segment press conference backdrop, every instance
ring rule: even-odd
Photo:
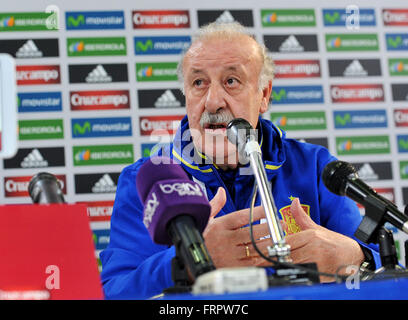
[[[155,144],[167,142],[185,113],[185,101],[176,78],[176,68],[182,50],[190,43],[192,33],[200,26],[213,21],[238,21],[248,27],[257,39],[264,42],[275,60],[276,70],[270,110],[263,115],[285,130],[290,137],[325,146],[341,159],[355,164],[362,179],[403,209],[408,200],[408,6],[407,0],[379,1],[320,1],[214,1],[108,1],[44,1],[17,0],[3,2],[0,11],[0,51],[16,57],[18,90],[19,150],[13,158],[1,161],[0,202],[4,204],[17,203],[31,203],[27,190],[28,181],[36,172],[47,171],[56,175],[62,183],[67,203],[83,202],[87,204],[90,223],[94,234],[96,256],[109,242],[110,218],[119,174],[125,166],[150,153]],[[394,231],[400,262],[404,261],[404,243],[406,236],[389,226]]]

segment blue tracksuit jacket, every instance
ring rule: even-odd
[[[299,230],[290,213],[289,208],[293,197],[298,197],[303,207],[315,222],[329,229],[351,237],[361,222],[361,216],[355,203],[350,199],[336,195],[327,190],[322,181],[321,174],[326,164],[337,159],[323,147],[285,138],[285,133],[269,121],[260,118],[258,128],[260,132],[260,141],[267,175],[272,184],[274,200],[281,216],[286,222],[293,233]],[[143,205],[138,196],[135,183],[138,170],[147,158],[142,158],[122,171],[119,179],[111,221],[110,242],[108,246],[100,255],[103,268],[101,275],[106,298],[117,299],[146,298],[161,293],[164,289],[173,285],[171,277],[171,260],[175,254],[174,248],[153,243],[143,223]],[[250,175],[229,174],[219,172],[213,164],[198,165],[184,149],[187,145],[191,146],[191,141],[185,141],[183,134],[188,128],[187,116],[182,121],[173,143],[168,148],[158,153],[180,160],[181,165],[190,177],[204,185],[208,199],[211,200],[220,186],[224,187],[227,192],[227,202],[218,216],[249,207],[254,177]],[[378,268],[381,264],[378,253],[371,248]],[[260,205],[259,196],[255,205]]]

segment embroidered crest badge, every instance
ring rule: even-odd
[[[285,235],[288,234],[293,234],[298,232],[302,230],[301,229],[298,224],[297,224],[290,211],[290,205],[287,206],[283,207],[279,210],[279,211],[283,219],[288,227],[288,232],[285,231]],[[305,204],[301,204],[301,206],[306,213],[310,216],[310,206]]]

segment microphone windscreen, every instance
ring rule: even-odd
[[[251,136],[255,138],[254,130],[250,123],[246,120],[242,118],[235,118],[228,123],[227,128],[227,137],[230,142],[234,145],[239,146],[244,146],[248,140]]]
[[[329,163],[325,167],[322,174],[322,179],[327,189],[334,193],[338,195],[344,196],[348,177],[353,174],[356,174],[356,170],[353,165],[347,162],[337,160]]]
[[[187,173],[182,169],[182,167],[173,160],[167,157],[161,157],[157,156],[148,159],[140,168],[137,175],[136,180],[136,187],[140,198],[142,202],[144,202],[152,187],[157,181],[172,179],[182,179],[189,180]]]
[[[211,207],[206,197],[199,184],[190,180],[179,164],[172,162],[167,158],[160,159],[150,159],[140,167],[136,180],[137,190],[144,205],[143,221],[154,243],[172,245],[172,240],[168,232],[168,226],[172,219],[182,215],[188,215],[194,219],[197,229],[201,232],[206,228],[211,211]],[[158,160],[163,160],[160,165]]]

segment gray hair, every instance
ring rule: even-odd
[[[177,72],[178,78],[181,83],[181,90],[184,92],[183,63],[185,55],[190,48],[195,42],[205,40],[207,39],[220,38],[227,40],[231,40],[241,36],[246,36],[253,37],[244,26],[237,22],[223,23],[214,22],[200,28],[192,38],[192,41],[190,45],[183,53],[177,67]],[[260,43],[254,39],[256,43],[263,63],[259,76],[258,87],[262,89],[268,86],[269,81],[272,81],[274,76],[274,63],[272,58],[268,55],[268,51],[264,44]]]

